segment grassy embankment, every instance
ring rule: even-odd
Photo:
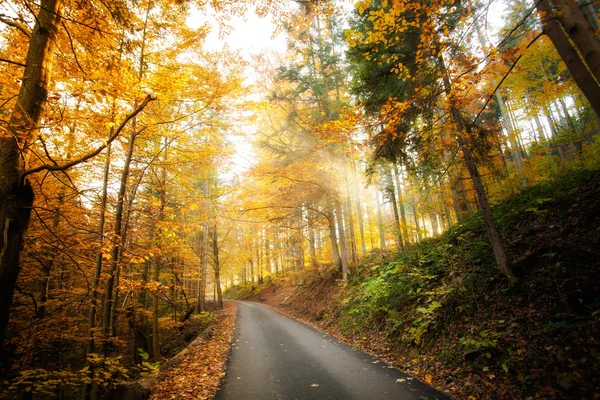
[[[231,298],[248,298],[265,301],[301,319],[306,320],[356,346],[380,355],[405,370],[459,398],[495,398],[510,399],[541,398],[600,398],[600,357],[598,347],[600,319],[600,171],[573,171],[555,181],[535,186],[497,205],[493,211],[518,279],[510,284],[498,274],[481,216],[476,215],[435,239],[426,240],[388,262],[382,254],[372,254],[363,260],[348,285],[334,279],[314,279],[302,285],[293,286],[288,282],[257,286],[234,287],[226,294]]]

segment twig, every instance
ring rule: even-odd
[[[80,63],[77,56],[73,41],[70,33],[65,23],[61,22],[62,25],[65,30],[66,33],[69,40],[71,49],[74,56],[75,61],[79,69],[85,74],[87,74],[87,73],[83,68]]]

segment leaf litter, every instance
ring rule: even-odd
[[[213,399],[219,388],[221,380],[224,376],[229,351],[235,325],[236,308],[233,303],[226,303],[223,312],[218,315],[213,328],[213,333],[202,345],[195,348],[185,355],[181,363],[166,373],[164,377],[156,385],[150,398],[152,400],[166,400],[170,399],[187,400],[195,399],[196,400]]]

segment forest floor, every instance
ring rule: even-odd
[[[212,399],[218,390],[221,379],[224,375],[236,318],[236,306],[232,303],[226,303],[223,311],[216,316],[216,320],[210,328],[211,333],[201,340],[196,340],[188,347],[179,364],[163,373],[152,391],[151,400],[159,400],[176,399],[180,400],[193,399]]]
[[[497,273],[481,217],[477,215],[445,232],[441,237],[424,241],[399,255],[372,253],[360,262],[348,284],[322,271],[318,274],[304,270],[267,284],[238,286],[228,291],[227,296],[265,302],[290,315],[306,322],[353,346],[376,355],[404,371],[459,399],[600,399],[600,360],[598,336],[600,323],[600,171],[575,171],[551,182],[532,187],[496,206],[494,213],[518,279],[510,284]]]

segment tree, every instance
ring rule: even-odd
[[[464,17],[456,18],[459,12],[465,12],[465,8],[449,8],[445,1],[428,4],[417,2],[408,7],[401,4],[371,4],[364,2],[359,4],[359,14],[367,13],[370,17],[361,19],[361,30],[350,33],[349,38],[351,46],[360,46],[355,55],[355,60],[363,65],[377,64],[375,67],[364,67],[362,71],[368,71],[362,76],[371,77],[383,62],[388,63],[390,70],[381,72],[395,82],[394,89],[402,85],[408,90],[389,96],[383,105],[380,93],[367,105],[380,105],[385,121],[379,144],[379,156],[395,160],[399,155],[406,152],[408,132],[419,129],[419,117],[430,116],[436,102],[440,100],[437,81],[441,78],[443,92],[446,96],[444,106],[455,127],[445,127],[452,129],[477,194],[499,270],[508,277],[513,276],[501,243],[490,209],[487,195],[472,153],[473,136],[460,108],[465,100],[462,93],[454,88],[444,60],[444,52],[453,52],[457,59],[466,63],[471,61],[465,56],[460,54],[460,50],[445,43],[443,37],[448,37]],[[373,91],[372,85],[368,79],[362,88],[368,93]],[[418,133],[413,140],[420,140],[423,134]]]
[[[40,4],[34,28],[31,32],[21,86],[6,129],[2,129],[0,157],[1,166],[0,191],[2,195],[2,202],[0,206],[0,227],[5,234],[0,241],[1,252],[0,273],[0,284],[2,291],[0,298],[0,348],[3,347],[15,285],[20,271],[20,255],[23,248],[23,240],[28,224],[33,203],[33,193],[26,177],[39,171],[64,171],[94,157],[107,147],[120,133],[126,124],[146,106],[154,98],[148,95],[133,112],[115,129],[113,134],[103,144],[92,151],[73,158],[60,165],[53,160],[53,164],[45,164],[29,167],[29,160],[32,155],[32,144],[39,129],[39,124],[51,84],[51,73],[59,28],[64,7],[60,0],[47,0]]]

